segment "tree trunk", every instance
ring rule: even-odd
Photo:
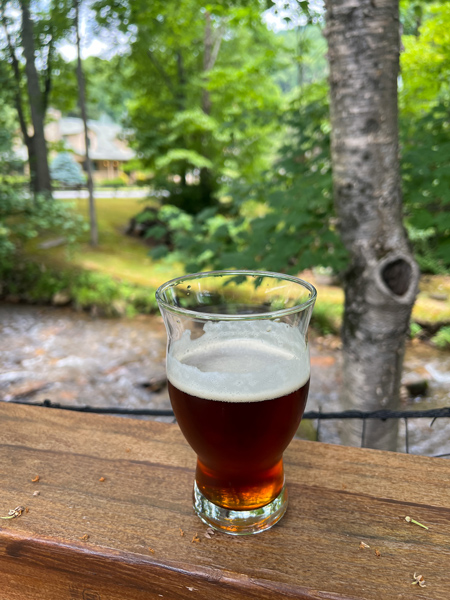
[[[177,81],[178,83],[176,93],[176,98],[178,110],[181,112],[186,109],[186,86],[187,82],[185,69],[184,64],[183,56],[180,50],[176,51],[177,63]]]
[[[35,149],[34,140],[33,136],[28,136],[25,140],[25,144],[27,149],[28,161],[30,172],[30,191],[36,194],[41,193],[41,192],[38,180],[37,165],[37,159]]]
[[[74,0],[75,16],[76,41],[77,49],[77,79],[79,91],[79,104],[84,127],[85,153],[85,160],[87,175],[87,182],[89,201],[90,235],[90,243],[93,247],[98,245],[98,230],[95,204],[93,188],[92,165],[89,154],[89,144],[86,103],[84,72],[82,68],[79,25],[79,10],[80,0]]]
[[[30,109],[34,133],[30,140],[33,147],[33,152],[29,152],[30,168],[35,193],[40,193],[51,194],[51,180],[49,171],[46,142],[44,132],[44,119],[45,115],[43,95],[40,88],[38,75],[35,63],[35,50],[33,32],[33,25],[29,10],[29,0],[20,0],[20,4],[22,16],[22,41],[25,60],[25,68]]]
[[[327,18],[326,35],[329,49],[334,199],[339,219],[342,238],[351,259],[344,278],[345,296],[345,310],[343,326],[343,408],[367,410],[397,408],[405,341],[409,328],[410,316],[417,290],[419,271],[411,252],[402,222],[402,202],[399,163],[397,105],[397,79],[399,68],[399,25],[398,0],[326,0]],[[383,422],[368,421],[363,442],[366,447],[396,450],[398,428],[396,419]],[[361,443],[362,424],[355,422],[344,433],[344,442],[355,445]]]
[[[203,68],[204,86],[202,90],[202,110],[206,115],[210,115],[212,107],[210,94],[207,88],[208,76],[208,72],[213,68],[220,46],[220,36],[215,42],[219,44],[216,52],[213,36],[211,22],[211,14],[206,10],[205,15],[204,51],[203,60]],[[204,167],[200,169],[200,186],[202,201],[202,206],[207,206],[213,204],[214,184],[214,179],[210,169]],[[206,147],[207,141],[206,136],[203,136],[202,144]]]
[[[211,22],[211,15],[207,10],[205,13],[205,24],[204,45],[203,68],[203,74],[205,79],[204,86],[202,90],[202,109],[205,114],[210,115],[211,111],[211,102],[209,90],[207,88],[207,75],[212,67],[211,62],[212,58],[213,44]]]

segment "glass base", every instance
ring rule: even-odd
[[[198,487],[196,482],[194,482],[194,509],[197,514],[204,523],[219,531],[233,535],[249,535],[258,533],[270,528],[280,520],[286,511],[288,502],[286,485],[284,485],[279,495],[270,503],[260,508],[240,511],[223,508],[209,501],[201,492]]]

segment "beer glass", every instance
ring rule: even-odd
[[[286,511],[287,499],[282,456],[300,424],[308,394],[310,371],[307,331],[317,292],[312,285],[295,277],[269,272],[235,270],[198,273],[177,278],[162,285],[155,294],[167,329],[167,371],[169,394],[176,419],[187,441],[198,456],[194,486],[194,509],[203,522],[221,531],[235,535],[257,533],[274,525]]]

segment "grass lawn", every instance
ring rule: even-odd
[[[47,266],[61,267],[71,265],[79,268],[97,271],[137,284],[157,287],[169,279],[178,275],[184,271],[181,264],[167,259],[155,261],[148,256],[149,248],[140,240],[124,235],[125,230],[130,219],[143,209],[150,202],[139,199],[107,198],[98,198],[96,202],[99,236],[99,245],[96,249],[89,245],[89,232],[85,233],[73,251],[68,254],[66,248],[62,246],[46,249],[39,249],[37,243],[30,243],[27,247],[27,252]],[[88,219],[88,199],[77,199],[73,201],[77,211]]]
[[[45,266],[63,268],[71,265],[81,269],[96,271],[132,283],[156,288],[162,283],[184,272],[183,264],[172,258],[153,260],[148,256],[148,247],[140,240],[124,235],[129,220],[151,202],[147,200],[115,198],[98,198],[96,202],[100,242],[98,248],[92,248],[89,244],[89,232],[85,233],[81,241],[69,255],[66,248],[62,246],[46,249],[40,249],[37,242],[29,242],[26,251]],[[420,292],[413,311],[413,319],[422,324],[450,324],[450,276],[426,276],[422,278]],[[315,321],[324,332],[337,333],[342,319],[344,295],[341,288],[334,286],[318,286],[318,299],[314,315]],[[88,201],[84,199],[77,199],[73,201],[78,212],[87,218],[88,214]],[[56,232],[52,237],[58,237]]]

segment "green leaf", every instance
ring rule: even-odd
[[[161,169],[166,168],[174,163],[178,163],[183,162],[188,164],[193,167],[200,168],[212,168],[213,164],[209,159],[192,150],[180,149],[173,149],[168,151],[165,155],[161,156],[154,162],[157,169]]]
[[[149,254],[153,259],[157,260],[162,258],[168,254],[168,248],[164,245],[159,245],[154,247],[154,248],[150,250]]]

